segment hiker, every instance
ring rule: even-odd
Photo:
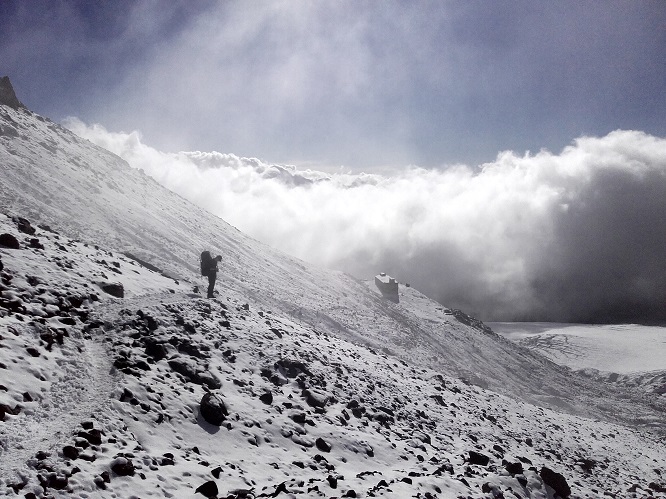
[[[214,298],[214,290],[218,268],[217,265],[222,259],[221,254],[213,258],[208,250],[201,253],[201,274],[208,277],[209,283],[207,294],[208,298]]]

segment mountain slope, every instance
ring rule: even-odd
[[[222,255],[220,291],[233,290],[252,297],[270,308],[299,315],[320,329],[345,339],[379,348],[410,361],[465,378],[474,383],[507,394],[549,406],[621,421],[653,424],[663,419],[650,405],[663,404],[659,399],[643,400],[642,395],[626,392],[619,398],[602,383],[594,383],[478,327],[461,315],[454,315],[409,287],[400,286],[401,303],[397,304],[383,299],[372,283],[358,281],[344,274],[315,267],[285,255],[246,236],[224,222],[162,187],[141,172],[130,168],[123,160],[24,108],[15,108],[0,105],[0,208],[58,228],[65,233],[121,251],[126,251],[186,281],[203,284],[197,273],[198,253],[207,247]],[[606,402],[595,402],[614,398],[612,411]]]
[[[462,312],[449,310],[409,287],[400,285],[400,304],[384,299],[373,283],[309,265],[263,245],[165,189],[117,157],[24,108],[0,105],[0,209],[41,224],[34,234],[24,234],[25,222],[2,218],[0,232],[16,236],[20,250],[0,249],[3,273],[0,315],[0,406],[5,423],[1,428],[0,478],[8,490],[45,495],[60,487],[83,497],[146,495],[188,497],[201,482],[211,481],[230,497],[242,497],[241,489],[251,489],[255,495],[305,494],[311,496],[468,497],[550,497],[558,482],[543,468],[560,470],[583,496],[595,496],[597,490],[628,497],[659,492],[665,453],[656,436],[635,428],[664,429],[664,400],[582,377],[502,338]],[[198,254],[205,247],[223,255],[219,300],[202,300],[194,288],[204,283],[197,273]],[[208,390],[225,400],[228,414],[219,430],[203,420],[202,398]],[[106,296],[116,280],[123,284],[124,298]],[[162,271],[153,272],[121,253],[128,253]],[[628,427],[580,418],[576,414],[633,426]],[[568,415],[530,405],[519,400],[567,411]]]
[[[0,494],[24,497],[204,497],[248,498],[265,497],[520,498],[589,497],[666,497],[666,452],[661,438],[627,427],[573,416],[523,403],[330,335],[300,318],[269,309],[231,289],[223,299],[207,300],[187,290],[188,286],[143,267],[127,257],[57,234],[45,227],[31,231],[29,223],[0,215],[0,233],[15,237],[18,249],[1,247],[0,366]],[[108,293],[121,294],[109,284],[123,285],[122,299]]]

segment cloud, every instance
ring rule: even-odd
[[[71,118],[66,125],[78,134],[124,157],[134,168],[140,168],[166,186],[207,209],[256,238],[315,264],[341,269],[366,279],[383,270],[447,305],[460,308],[487,320],[594,321],[598,322],[666,320],[666,268],[663,264],[666,234],[666,140],[637,131],[615,131],[603,137],[581,137],[558,154],[543,150],[537,154],[503,152],[492,162],[477,167],[459,166],[442,170],[410,168],[386,177],[378,174],[326,173],[215,152],[163,153],[142,143],[139,133],[112,133],[97,125],[90,126]]]

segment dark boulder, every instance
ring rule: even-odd
[[[195,492],[201,494],[206,497],[211,498],[217,497],[218,493],[219,493],[217,485],[215,481],[207,481],[196,489]]]
[[[570,496],[571,490],[564,476],[544,466],[541,469],[540,476],[544,483],[553,489],[557,495],[562,498],[566,498]]]
[[[523,468],[522,463],[518,462],[508,462],[504,461],[504,466],[505,468],[510,474],[514,475],[518,475],[523,473]]]
[[[133,476],[135,473],[135,468],[131,460],[124,457],[120,457],[115,460],[111,467],[113,472],[120,476]]]
[[[281,359],[274,364],[274,368],[279,372],[288,378],[294,378],[302,373],[310,376],[311,374],[307,367],[303,362],[289,359]]]
[[[165,343],[158,340],[154,338],[147,338],[145,344],[146,342],[145,352],[147,356],[157,361],[164,359],[168,353],[168,349]]]
[[[490,458],[485,455],[475,451],[469,451],[468,463],[482,466],[486,466],[489,464]]]
[[[122,283],[99,283],[100,288],[109,295],[119,298],[124,298],[124,287]]]
[[[36,249],[44,249],[44,245],[42,244],[38,238],[31,238],[29,242],[30,247]]]
[[[331,451],[332,447],[332,445],[321,438],[317,438],[315,442],[316,447],[321,451],[327,453]]]
[[[13,415],[17,415],[19,414],[21,410],[21,406],[17,405],[12,409],[9,405],[4,404],[0,404],[0,421],[5,421],[5,418],[6,414]]]
[[[11,249],[20,249],[20,245],[18,241],[15,236],[7,233],[2,233],[4,234],[0,234],[0,246]]]
[[[268,391],[264,393],[258,398],[263,402],[263,403],[267,405],[271,405],[273,401],[273,396],[272,392]]]
[[[79,457],[80,453],[79,449],[73,446],[68,445],[63,448],[63,456],[69,459],[75,460]]]
[[[36,230],[27,219],[20,217],[14,217],[14,221],[19,231],[26,234],[31,235],[35,234]]]
[[[219,427],[229,414],[227,408],[221,397],[215,394],[208,392],[203,397],[200,403],[200,414],[205,421]]]
[[[92,429],[88,431],[82,431],[78,432],[77,436],[86,440],[92,445],[101,445],[102,441],[102,432],[97,429]]]

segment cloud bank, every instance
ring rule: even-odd
[[[66,124],[72,131],[114,152],[167,187],[212,212],[256,238],[300,258],[324,266],[341,269],[364,279],[383,270],[448,306],[460,308],[485,320],[533,320],[575,322],[635,322],[666,321],[666,140],[636,131],[615,131],[603,137],[581,137],[557,154],[544,150],[534,155],[503,152],[492,162],[474,168],[461,165],[442,170],[410,168],[390,176],[319,172],[216,152],[163,153],[142,143],[139,133],[115,133],[71,118]]]

